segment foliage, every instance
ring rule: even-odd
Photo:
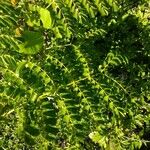
[[[84,149],[89,150],[103,149],[110,150],[139,149],[145,145],[149,146],[150,120],[150,53],[150,9],[150,0],[100,0],[29,0],[0,0],[0,85],[0,145],[0,149],[23,149],[46,150],[50,149],[59,150],[63,149],[72,150],[80,150]]]

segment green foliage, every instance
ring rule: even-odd
[[[8,149],[59,150],[65,149],[70,150],[93,150],[97,149],[116,150],[126,150],[143,149],[147,146],[149,149],[150,117],[150,68],[149,64],[150,60],[150,44],[149,1],[145,0],[138,1],[120,0],[35,0],[28,1],[24,0],[0,0],[0,101],[0,149]]]

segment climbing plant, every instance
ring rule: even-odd
[[[5,150],[27,149],[34,150],[60,150],[64,149],[71,150],[120,150],[150,149],[150,139],[149,135],[150,131],[150,20],[150,0],[84,0],[0,0],[0,104],[0,149]]]

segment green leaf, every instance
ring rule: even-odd
[[[58,27],[55,27],[53,30],[56,37],[57,38],[62,38],[62,36],[60,32]]]
[[[109,98],[109,96],[107,94],[104,98],[104,101],[108,102]]]
[[[113,0],[108,0],[108,3],[111,7],[113,3]]]
[[[90,6],[89,10],[91,17],[94,18],[95,16],[94,12]]]
[[[113,110],[114,106],[113,102],[111,102],[109,103],[109,107],[112,111]]]
[[[24,41],[24,43],[20,44],[19,47],[19,51],[20,53],[29,54],[37,54],[41,49],[43,45],[44,41],[42,34],[38,32],[29,31],[25,31],[23,35],[22,36],[22,37]]]
[[[43,25],[44,28],[48,29],[52,28],[52,21],[50,13],[47,9],[43,8],[40,8],[38,12],[39,12],[41,21],[42,21]]]
[[[114,12],[117,12],[119,8],[118,8],[117,4],[113,3],[112,8],[113,6]]]
[[[98,93],[103,96],[105,92],[103,89]]]
[[[100,134],[97,132],[93,132],[89,134],[90,139],[94,142],[97,143],[98,143],[98,142],[101,138]]]

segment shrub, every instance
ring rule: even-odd
[[[0,3],[0,70],[0,95],[1,99],[0,104],[0,145],[1,149],[24,149],[45,150],[52,149],[57,150],[61,149],[76,150],[80,150],[84,149],[89,150],[104,149],[109,150],[140,149],[143,144],[148,146],[149,140],[148,134],[150,130],[149,124],[150,120],[150,68],[149,64],[150,60],[150,50],[149,2],[145,0],[138,1],[118,0],[45,0],[32,0],[28,1],[24,0],[1,0]]]

